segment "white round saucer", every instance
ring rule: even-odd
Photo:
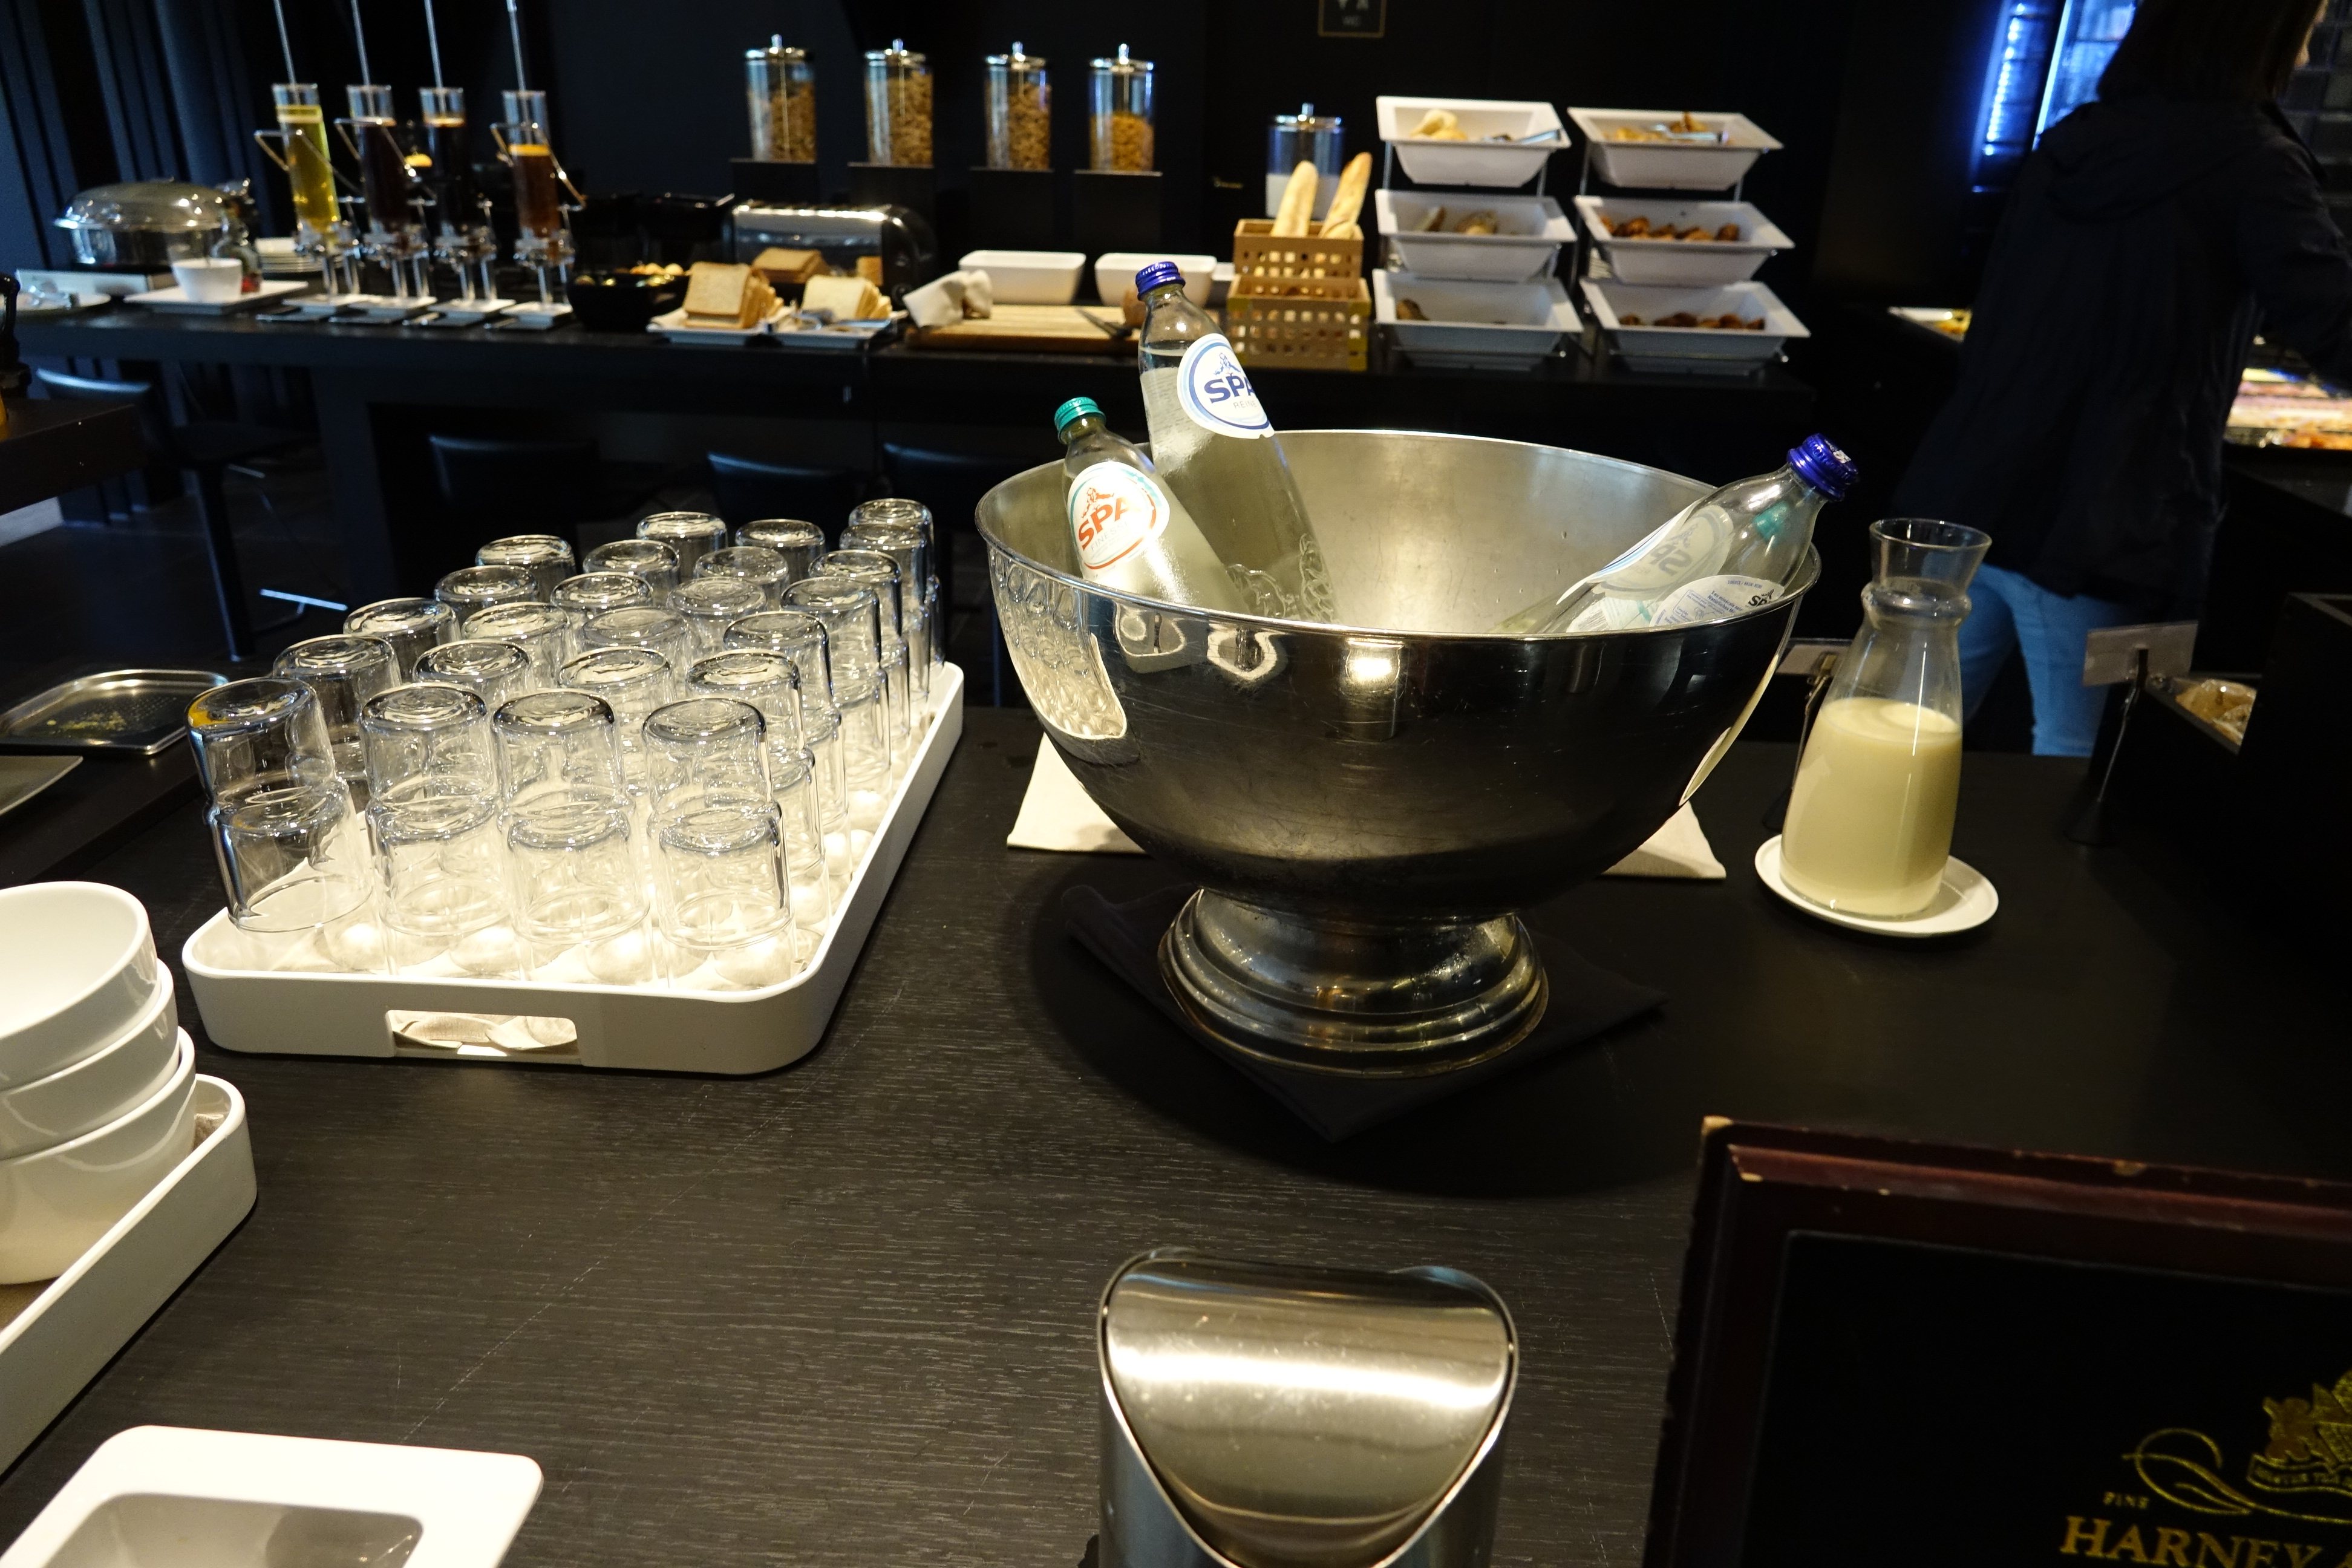
[[[1874,917],[1825,908],[1801,895],[1787,883],[1782,873],[1781,838],[1778,834],[1758,847],[1753,864],[1764,885],[1790,904],[1824,921],[1856,931],[1897,937],[1921,938],[1965,931],[1987,922],[1999,909],[1999,895],[1989,879],[1955,857],[1948,859],[1937,893],[1927,910],[1915,916],[1901,918]]]

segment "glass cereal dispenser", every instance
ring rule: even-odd
[[[752,158],[763,161],[807,163],[815,162],[814,76],[804,49],[784,46],[779,34],[767,47],[745,52],[746,85]]]
[[[1017,40],[1006,55],[985,56],[986,159],[991,169],[1045,170],[1050,169],[1050,94],[1045,58],[1026,54]]]
[[[928,167],[931,164],[932,86],[926,56],[907,50],[901,39],[894,39],[890,47],[866,53],[866,97],[868,136],[867,162],[877,164]]]
[[[1153,69],[1151,62],[1130,58],[1128,46],[1121,44],[1114,58],[1097,58],[1091,62],[1089,87],[1092,155],[1091,165],[1095,171],[1135,173],[1154,171]]]

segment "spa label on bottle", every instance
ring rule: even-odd
[[[1179,371],[1179,398],[1185,412],[1197,425],[1215,434],[1245,438],[1269,437],[1274,433],[1269,421],[1229,341],[1223,334],[1213,332],[1192,341],[1184,351]]]
[[[1166,532],[1171,511],[1168,498],[1150,475],[1119,461],[1103,461],[1086,468],[1073,482],[1068,496],[1069,521],[1084,567],[1090,572],[1105,571]]]

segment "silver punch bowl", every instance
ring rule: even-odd
[[[1726,622],[1629,632],[1511,638],[1479,630],[1608,562],[1710,487],[1628,462],[1540,446],[1438,434],[1311,430],[1281,437],[1324,551],[1344,625],[1204,614],[1087,584],[1066,524],[1060,465],[1032,468],[990,491],[978,509],[1003,634],[1037,717],[1090,796],[1139,847],[1202,885],[1160,942],[1160,966],[1174,997],[1198,1028],[1234,1048],[1290,1067],[1378,1078],[1455,1070],[1508,1050],[1539,1024],[1549,993],[1537,944],[1515,912],[1599,874],[1643,842],[1697,787],[1763,692],[1819,562],[1811,554],[1789,594]]]

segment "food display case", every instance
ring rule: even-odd
[[[929,167],[932,163],[932,81],[926,55],[906,49],[903,40],[894,39],[889,48],[866,52],[865,88],[867,132],[866,163],[904,167]]]
[[[986,166],[992,169],[1045,170],[1050,168],[1050,87],[1045,58],[1025,53],[1017,40],[1007,54],[987,56],[984,60]]]
[[[767,162],[812,163],[816,158],[814,74],[804,49],[785,46],[780,34],[765,47],[748,50],[745,57],[746,95],[753,158]]]
[[[1115,57],[1091,60],[1089,82],[1091,165],[1096,172],[1143,173],[1156,170],[1153,63],[1131,58],[1127,45],[1120,44]]]

